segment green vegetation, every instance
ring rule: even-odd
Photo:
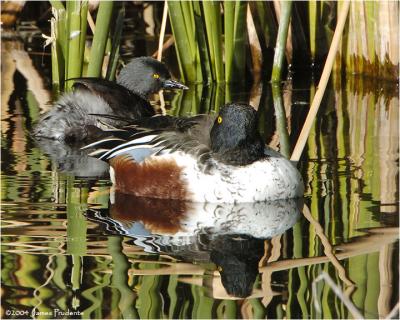
[[[88,22],[88,0],[76,1],[67,1],[65,6],[61,1],[55,0],[51,1],[53,16],[51,23],[52,51],[52,81],[54,86],[61,90],[71,88],[73,81],[66,81],[73,78],[84,76],[98,77],[102,74],[103,66],[105,59],[105,55],[110,54],[106,70],[105,78],[112,79],[115,77],[115,73],[119,57],[119,48],[122,29],[123,17],[124,13],[123,9],[119,10],[115,25],[112,44],[111,48],[106,49],[106,44],[110,42],[110,31],[115,5],[113,1],[101,1],[98,8],[95,28],[90,48],[86,45],[89,39],[87,30]],[[87,66],[85,66],[85,55],[89,56]]]
[[[285,51],[288,34],[289,25],[292,9],[292,1],[285,1],[281,3],[281,15],[276,43],[275,50],[274,60],[272,74],[271,78],[272,82],[278,82],[281,80],[282,68],[285,55]]]
[[[243,82],[247,72],[258,72],[246,58],[246,54],[255,44],[248,39],[248,29],[249,13],[253,15],[258,38],[261,44],[264,67],[262,79],[275,82],[280,81],[285,65],[285,58],[288,65],[298,56],[296,67],[304,68],[308,60],[316,66],[323,65],[331,43],[336,22],[343,3],[327,1],[311,1],[297,4],[298,7],[307,7],[308,15],[301,15],[297,8],[292,11],[292,1],[273,2],[219,1],[187,1],[181,2],[169,1],[169,14],[182,76],[188,82],[214,81]],[[386,1],[378,2],[363,1],[351,4],[349,17],[339,56],[335,68],[344,72],[367,74],[391,80],[398,80],[398,41],[395,37],[398,32],[397,20],[399,9],[394,2]],[[272,75],[266,72],[272,64],[272,59],[268,54],[271,49],[275,50]],[[290,28],[292,35],[287,32]],[[304,33],[308,28],[309,34]],[[220,28],[223,20],[223,29]]]
[[[288,64],[294,63],[294,67],[304,68],[308,60],[315,66],[323,65],[331,43],[338,15],[343,4],[329,1],[312,1],[294,4],[290,1],[274,2],[250,2],[235,0],[237,1],[168,1],[169,22],[174,38],[177,57],[182,79],[188,83],[233,82],[245,82],[247,74],[269,81],[279,82]],[[93,39],[88,46],[90,38],[87,25],[88,0],[67,1],[65,7],[61,1],[52,0],[53,16],[51,22],[52,36],[53,85],[63,90],[65,80],[83,75],[96,77],[102,74],[108,79],[114,79],[119,59],[119,48],[122,30],[124,13],[122,9],[116,14],[114,9],[117,5],[110,1],[101,1],[96,13],[96,23]],[[334,67],[337,71],[372,75],[376,77],[394,80],[398,79],[398,40],[395,36],[398,32],[397,19],[399,9],[394,2],[380,2],[363,1],[351,4],[350,12],[340,50]],[[261,49],[263,68],[258,68],[255,56],[248,55],[256,46]],[[256,36],[249,37],[250,29],[255,27]],[[250,27],[249,20],[254,21],[254,27]],[[73,83],[69,80],[66,87],[70,87]],[[303,9],[309,14],[300,14]],[[255,76],[254,73],[262,73],[262,76]],[[84,57],[89,61],[87,67]],[[274,49],[274,58],[270,55]],[[109,55],[109,59],[104,59],[105,55]]]

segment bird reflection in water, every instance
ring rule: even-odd
[[[244,298],[252,294],[253,285],[258,274],[259,261],[264,256],[264,241],[284,233],[295,224],[299,216],[303,203],[302,199],[290,199],[266,202],[231,204],[194,203],[175,200],[153,199],[133,196],[115,192],[112,196],[109,210],[103,209],[98,210],[90,209],[87,213],[88,218],[101,224],[108,233],[122,235],[132,238],[133,244],[140,246],[148,253],[164,253],[183,261],[199,264],[213,262],[220,273],[223,286],[229,295],[240,298]]]
[[[92,179],[103,177],[109,178],[109,165],[102,161],[92,157],[90,157],[86,151],[80,149],[82,145],[78,144],[74,145],[69,145],[61,141],[50,140],[48,139],[35,138],[34,140],[36,144],[41,150],[44,153],[48,155],[51,160],[54,167],[60,172],[77,177],[94,178]]]

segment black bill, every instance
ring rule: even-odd
[[[168,79],[163,82],[163,88],[166,89],[181,89],[185,90],[189,89],[188,87],[184,85],[179,82],[174,80]]]

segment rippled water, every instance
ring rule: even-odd
[[[360,313],[366,318],[386,317],[398,302],[398,120],[399,112],[398,89],[395,84],[376,83],[351,77],[345,81],[335,77],[331,83],[299,164],[306,186],[305,200],[243,205],[201,205],[130,197],[111,193],[106,164],[87,157],[81,152],[51,143],[35,143],[28,133],[44,106],[12,59],[10,48],[15,46],[2,42],[2,318],[9,318],[350,318]],[[169,113],[179,115],[216,110],[225,100],[249,101],[259,109],[261,131],[270,147],[286,153],[296,141],[315,90],[313,81],[298,81],[295,76],[293,82],[285,84],[281,92],[273,92],[268,85],[250,88],[192,86],[186,93],[165,93],[166,107]],[[316,279],[322,274],[329,275],[344,296],[338,297],[326,281]]]

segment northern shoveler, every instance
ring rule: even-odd
[[[109,162],[111,179],[119,192],[147,197],[176,199],[197,202],[226,202],[230,203],[249,202],[294,198],[303,196],[304,188],[300,173],[290,161],[264,144],[257,128],[257,112],[250,106],[245,104],[231,103],[223,106],[217,116],[204,115],[182,118],[167,116],[156,116],[138,121],[121,129],[111,130],[112,136],[89,145],[84,148],[97,148],[91,155]]]

